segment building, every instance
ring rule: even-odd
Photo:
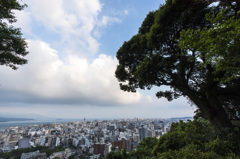
[[[120,140],[112,142],[112,146],[118,147],[119,152],[120,151],[125,148],[126,148],[126,151],[129,152],[131,151],[131,141],[128,139],[123,138]]]
[[[19,149],[24,148],[30,148],[31,147],[29,139],[20,139],[17,144],[17,145]]]
[[[130,152],[132,149],[132,147],[131,140],[127,139],[125,141],[125,146],[126,152]]]
[[[88,136],[85,136],[85,146],[89,147],[90,145],[88,138]]]
[[[47,144],[46,142],[47,146],[51,146],[52,144],[52,137],[48,137],[47,140]]]
[[[60,144],[60,138],[58,137],[56,138],[56,142],[55,146],[59,146]]]
[[[79,142],[81,138],[77,137],[79,138],[73,138],[72,143],[73,146],[77,147],[79,144]]]
[[[23,152],[20,159],[47,159],[47,155],[46,152],[42,153],[41,153],[38,151],[34,152],[24,153]]]
[[[153,130],[148,130],[148,137],[156,137],[155,131]]]
[[[140,135],[137,133],[133,133],[133,141],[136,142],[140,142]]]
[[[140,141],[144,140],[143,139],[148,137],[148,132],[147,128],[143,127],[143,124],[139,129]]]
[[[96,155],[100,154],[101,157],[105,157],[106,152],[105,154],[106,144],[104,143],[95,143],[94,146],[94,154]]]
[[[111,152],[112,146],[111,142],[110,144],[109,142],[107,145],[106,143],[105,152],[105,156],[107,156],[107,154]]]
[[[15,146],[20,139],[21,139],[21,134],[17,134],[15,133],[13,134],[9,134],[7,138],[6,137],[5,146]]]
[[[115,124],[111,124],[107,127],[107,131],[108,130],[111,132],[115,131],[116,127],[116,125]]]

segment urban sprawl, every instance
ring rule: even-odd
[[[176,122],[176,119],[141,119],[135,118],[133,119],[123,119],[103,120],[85,121],[75,121],[68,123],[62,123],[56,124],[56,123],[40,125],[31,125],[24,127],[11,127],[3,131],[0,131],[0,151],[5,152],[11,151],[15,149],[28,148],[39,146],[43,146],[54,147],[62,145],[65,149],[65,151],[53,153],[49,158],[61,157],[67,158],[73,154],[89,154],[89,158],[103,158],[110,152],[114,150],[121,150],[125,148],[127,152],[132,150],[136,150],[138,144],[145,138],[150,137],[154,137],[158,138],[169,131],[172,122]],[[21,158],[29,158],[26,156],[39,156],[39,158],[47,158],[46,154],[35,151],[37,152],[23,153]]]

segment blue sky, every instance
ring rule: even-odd
[[[0,66],[0,73],[1,77],[0,82],[0,115],[9,115],[28,116],[32,114],[49,117],[60,118],[131,118],[135,117],[142,118],[162,118],[188,116],[192,116],[195,108],[190,106],[184,97],[170,102],[165,99],[156,99],[155,92],[162,88],[154,88],[152,91],[140,90],[136,93],[132,93],[124,92],[119,89],[119,84],[114,74],[117,64],[116,53],[124,41],[128,41],[132,36],[136,34],[143,20],[149,12],[158,9],[163,0],[81,0],[53,0],[49,1],[43,0],[22,0],[21,3],[25,3],[29,6],[24,10],[16,13],[18,21],[15,26],[21,28],[24,36],[28,44],[29,55],[25,56],[28,60],[28,64],[22,66],[16,71],[4,66]]]

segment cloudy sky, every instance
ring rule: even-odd
[[[21,67],[16,71],[4,66],[0,66],[0,115],[10,115],[27,116],[32,114],[36,116],[41,115],[48,117],[61,118],[131,118],[135,117],[142,118],[162,118],[186,116],[192,116],[194,108],[183,98],[169,102],[165,99],[157,99],[154,94],[161,88],[155,88],[151,91],[146,91],[140,90],[136,93],[130,93],[124,92],[119,89],[119,84],[114,74],[118,62],[116,58],[116,52],[123,43],[131,38],[137,31],[148,12],[158,9],[159,5],[164,3],[164,0],[55,0],[22,0],[21,3],[25,3],[29,6],[21,12],[15,12],[18,20],[15,26],[22,29],[23,37],[27,40],[29,53],[26,57],[29,63]]]

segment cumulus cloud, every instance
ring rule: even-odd
[[[103,4],[98,0],[85,0],[81,1],[77,0],[53,0],[49,1],[35,0],[26,0],[22,2],[27,4],[29,7],[22,11],[16,11],[16,15],[18,20],[16,26],[22,28],[24,33],[31,35],[28,40],[29,54],[26,58],[29,60],[28,64],[20,67],[17,72],[5,67],[0,67],[1,79],[1,85],[0,92],[2,101],[7,102],[19,102],[38,103],[69,104],[109,105],[120,105],[136,103],[141,99],[140,93],[132,94],[120,91],[118,82],[114,76],[114,72],[116,68],[117,62],[116,58],[102,54],[98,55],[95,59],[89,58],[88,54],[92,55],[98,52],[99,43],[94,36],[95,31],[101,27],[105,28],[114,23],[120,23],[121,19],[112,16],[104,15],[99,17]],[[37,32],[44,32],[45,29],[47,33],[58,35],[59,39],[55,39],[51,41],[45,42],[40,38],[48,39],[48,35],[42,38]],[[55,45],[54,50],[52,45]]]
[[[0,97],[2,101],[7,100],[6,96],[14,93],[16,102],[25,102],[65,104],[79,104],[77,105],[86,104],[93,105],[112,106],[136,103],[141,99],[140,93],[133,94],[124,92],[119,89],[118,82],[114,76],[114,72],[117,64],[116,58],[102,54],[97,58],[91,62],[85,58],[81,58],[75,55],[68,55],[64,62],[60,59],[58,51],[53,49],[46,42],[35,40],[28,40],[29,50],[30,53],[27,57],[29,61],[27,65],[20,67],[18,71],[14,71],[9,68],[3,67],[0,68],[0,73],[2,77],[0,82],[2,86],[0,90],[1,94],[6,94]]]
[[[61,117],[69,117],[69,113],[73,117],[78,117],[79,115],[97,117],[109,115],[109,117],[126,117],[131,115],[140,116],[145,113],[149,116],[159,116],[159,110],[166,110],[170,104],[164,100],[157,100],[155,96],[145,95],[141,95],[141,93],[128,93],[120,90],[118,80],[113,76],[118,63],[117,59],[113,56],[102,54],[98,54],[100,43],[97,39],[104,33],[104,29],[114,24],[118,24],[122,22],[125,16],[129,14],[129,10],[115,11],[109,15],[102,14],[103,6],[99,0],[52,0],[48,1],[36,0],[23,0],[29,7],[24,10],[16,13],[18,21],[16,26],[22,28],[25,37],[27,38],[29,53],[26,57],[29,63],[21,67],[16,71],[4,66],[0,66],[0,104],[2,112],[14,112],[12,113],[24,112],[39,113],[39,114],[52,116],[59,113]],[[43,104],[48,109],[42,109]],[[150,107],[155,109],[149,109]]]
[[[56,33],[56,34],[60,35],[61,39],[61,45],[65,45],[72,48],[73,51],[79,49],[78,53],[83,54],[87,52],[87,54],[94,54],[97,52],[99,45],[96,39],[92,36],[92,32],[95,26],[97,16],[101,10],[101,3],[97,0],[82,0],[84,1],[73,0],[69,1],[65,0],[56,0],[46,1],[38,0],[30,1],[26,1],[29,6],[29,9],[32,14],[32,18],[38,23],[44,26],[46,29]],[[76,48],[73,47],[75,45]]]
[[[21,28],[21,32],[22,31],[26,34],[32,35],[33,33],[32,34],[31,21],[31,16],[29,12],[25,11],[15,11],[15,13],[17,17],[17,22],[13,24],[16,27]]]
[[[28,33],[32,30],[31,26],[32,27],[38,30],[46,30],[56,34],[60,38],[55,40],[55,43],[58,43],[58,47],[62,47],[64,44],[65,53],[76,54],[79,56],[95,55],[97,53],[100,43],[95,39],[101,36],[100,32],[101,28],[105,28],[110,25],[114,23],[120,23],[121,19],[117,16],[101,15],[103,4],[101,4],[99,0],[70,0],[72,1],[64,0],[53,0],[49,1],[35,0],[24,0],[24,3],[28,4],[29,7],[22,11],[16,13],[18,21],[17,26],[23,28],[24,33]],[[126,9],[123,13],[127,13]],[[38,28],[35,27],[38,26]]]

